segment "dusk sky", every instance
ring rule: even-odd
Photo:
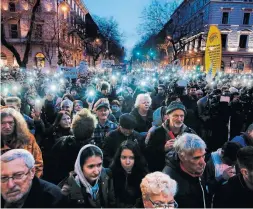
[[[112,16],[116,19],[119,24],[120,31],[121,30],[124,34],[124,45],[127,49],[128,53],[138,40],[139,36],[137,32],[137,27],[140,22],[140,19],[141,13],[145,5],[147,5],[152,1],[150,0],[126,0],[128,1],[122,0],[83,0],[88,9],[92,16],[93,14],[97,15],[101,17],[108,17]]]
[[[140,37],[137,32],[137,27],[141,20],[140,19],[141,13],[144,7],[150,4],[152,0],[83,0],[89,11],[91,15],[97,15],[101,17],[108,17],[112,16],[116,19],[119,24],[120,31],[124,33],[124,45],[129,53],[132,48],[138,41]],[[162,2],[169,1],[171,0],[160,0]]]

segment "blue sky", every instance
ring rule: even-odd
[[[140,37],[139,36],[137,32],[137,27],[140,22],[140,18],[143,8],[151,2],[151,0],[82,0],[85,4],[91,15],[97,15],[101,17],[108,17],[112,16],[116,19],[119,24],[120,31],[124,33],[124,45],[129,53],[131,49],[138,41]]]
[[[145,6],[148,6],[153,0],[82,0],[86,6],[89,11],[91,15],[97,15],[101,17],[108,17],[112,16],[116,19],[119,24],[120,31],[124,33],[124,46],[129,54],[134,45],[140,40],[140,35],[138,35],[137,28],[141,20],[140,19],[141,13]],[[161,2],[165,2],[172,1],[174,0],[158,0]]]

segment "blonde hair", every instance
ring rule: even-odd
[[[95,115],[91,113],[92,112],[88,109],[84,108],[78,112],[74,117],[72,123],[72,129],[74,136],[78,139],[83,139],[83,140],[87,139],[91,137],[97,124],[98,123]]]
[[[142,179],[141,186],[140,184],[143,200],[144,200],[148,199],[152,194],[158,194],[162,193],[166,195],[171,194],[172,194],[174,197],[177,191],[177,183],[175,180],[171,179],[168,175],[161,172],[155,172],[147,175]]]

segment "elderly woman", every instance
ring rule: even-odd
[[[137,125],[135,129],[135,130],[141,133],[147,133],[150,128],[151,128],[153,119],[153,113],[151,109],[150,109],[152,101],[152,100],[149,94],[139,94],[136,99],[134,107],[130,114],[134,116],[136,119]]]
[[[178,206],[175,200],[174,201],[174,197],[177,191],[177,185],[176,181],[172,179],[167,175],[163,173],[159,172],[155,172],[145,176],[145,177],[142,181],[140,186],[141,188],[143,204],[145,208],[177,208]]]

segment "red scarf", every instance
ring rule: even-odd
[[[172,131],[168,131],[169,141],[171,139],[175,139],[176,138],[173,133]]]

